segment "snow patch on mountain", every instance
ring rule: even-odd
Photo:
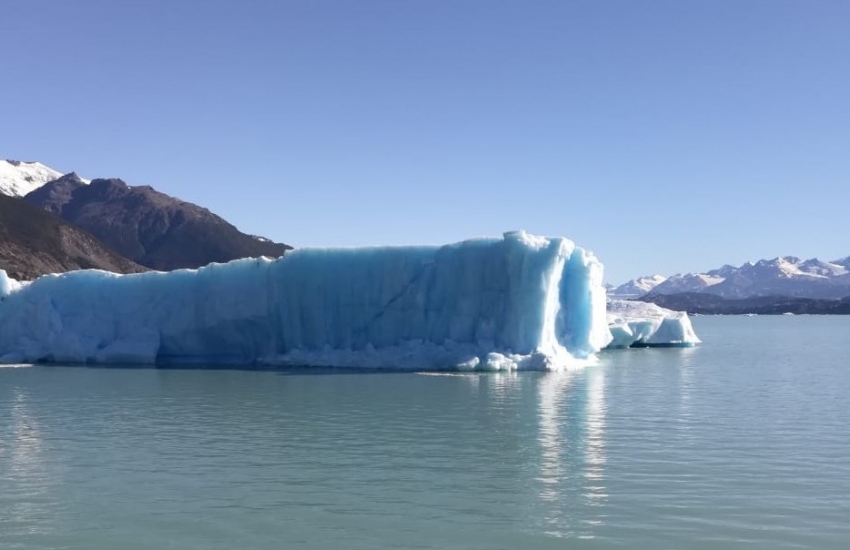
[[[838,262],[826,262],[816,259],[809,259],[799,265],[802,272],[825,277],[835,277],[847,274],[848,272],[848,267]]]
[[[699,273],[695,274],[690,273],[686,274],[675,274],[659,285],[654,288],[652,292],[667,294],[685,292],[699,292],[703,291],[709,287],[722,283],[725,279],[724,277],[705,273]]]
[[[0,159],[0,193],[11,196],[23,196],[51,181],[56,180],[64,174],[39,162],[30,162]],[[82,182],[88,184],[89,180],[79,178]]]
[[[662,283],[667,280],[667,277],[657,274],[653,275],[647,276],[632,280],[617,287],[613,288],[609,288],[609,296],[621,298],[639,297],[649,292]]]

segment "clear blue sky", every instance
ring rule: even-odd
[[[131,184],[146,184],[211,209],[244,230],[298,246],[439,243],[522,228],[539,234],[564,235],[598,254],[612,283],[652,272],[693,271],[784,254],[833,259],[850,253],[850,1],[671,1],[204,1],[22,0],[3,3],[0,18],[0,158],[34,160],[88,177],[120,177]]]

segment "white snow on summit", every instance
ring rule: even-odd
[[[0,159],[0,193],[11,196],[24,196],[47,183],[60,177],[64,174],[39,162],[29,162]],[[84,183],[90,183],[89,181],[81,178]]]
[[[816,259],[811,259],[805,261],[800,264],[799,269],[803,272],[814,275],[826,277],[837,277],[848,273],[848,268],[839,261],[835,262],[827,262]],[[846,263],[847,259],[844,260]]]
[[[831,262],[830,263],[834,265],[837,265],[844,268],[850,272],[850,256],[848,256],[841,259],[835,260]]]
[[[655,292],[668,294],[682,292],[701,292],[707,288],[724,282],[725,278],[720,276],[703,273],[689,274],[677,274],[670,277],[665,281],[654,289]]]
[[[648,276],[632,280],[617,287],[610,290],[608,294],[613,297],[623,297],[621,298],[638,297],[644,295],[652,290],[657,286],[667,280],[667,277],[657,274]]]
[[[26,162],[6,160],[0,160],[0,192],[7,195],[16,196],[23,196],[49,182],[62,176],[62,173],[37,162]]]

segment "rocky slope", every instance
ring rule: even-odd
[[[223,219],[206,209],[159,192],[149,186],[129,186],[120,179],[95,179],[89,185],[72,173],[46,184],[26,195],[25,200],[31,204],[42,208],[91,233],[112,249],[140,264],[158,270],[171,270],[181,268],[195,268],[213,262],[226,262],[237,258],[263,256],[277,257],[283,255],[290,246],[245,234]]]
[[[95,268],[121,273],[142,272],[145,268],[107,248],[94,236],[67,223],[51,214],[25,202],[21,199],[0,194],[0,269],[5,269],[10,277],[20,280],[30,280],[41,275],[78,269]]]

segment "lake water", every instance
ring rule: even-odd
[[[345,549],[418,548],[453,549],[637,548],[653,549],[790,548],[847,549],[850,537],[850,317],[698,317],[693,322],[705,345],[695,349],[627,350],[603,354],[599,365],[571,373],[445,375],[124,368],[45,367],[0,368],[0,547],[4,549]]]

